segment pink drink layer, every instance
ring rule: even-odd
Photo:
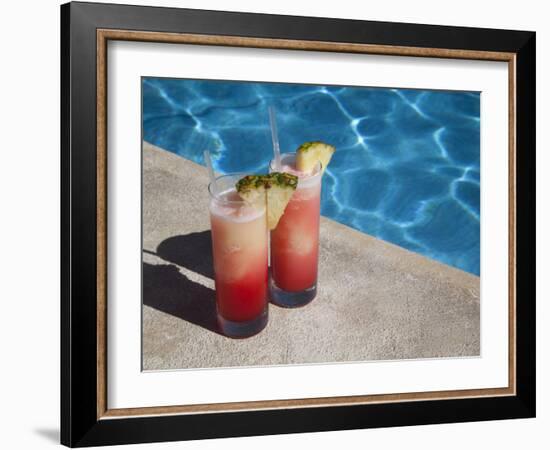
[[[321,175],[310,175],[296,170],[293,166],[283,165],[281,171],[292,173],[300,177],[298,186],[286,208],[275,230],[271,231],[271,257],[272,277],[278,287],[288,292],[299,292],[314,286],[317,280],[318,260],[320,209]]]
[[[244,322],[254,319],[264,311],[267,303],[268,258],[267,247],[267,227],[265,210],[260,211],[244,204],[234,190],[222,193],[210,201],[210,213],[212,236],[216,294],[218,312],[224,319],[235,322]]]

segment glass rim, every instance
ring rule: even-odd
[[[299,179],[306,180],[314,179],[323,173],[323,166],[321,161],[318,161],[316,167],[315,166],[316,171],[313,173],[302,177],[298,176]],[[290,155],[295,157],[296,156],[296,152],[284,152],[286,153],[281,153],[281,160],[282,160],[284,156]],[[275,158],[271,159],[269,165],[269,169],[272,170],[274,169],[273,164],[275,160]]]
[[[230,173],[216,176],[214,182],[210,181],[208,184],[208,189],[209,195],[211,200],[214,200],[225,204],[244,205],[248,204],[244,199],[234,200],[230,200],[222,198],[221,195],[228,190],[220,192],[214,192],[213,184],[219,181],[219,180],[234,177],[239,179],[247,175],[247,173],[241,172]]]

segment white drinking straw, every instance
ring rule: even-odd
[[[210,154],[208,150],[204,150],[204,159],[207,167],[210,180],[210,181],[214,195],[218,195],[218,192],[215,174],[213,168],[211,159]]]
[[[273,147],[275,166],[276,170],[281,170],[281,160],[279,142],[276,122],[275,113],[273,106],[269,106],[269,118],[271,130]]]

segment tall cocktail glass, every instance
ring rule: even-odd
[[[249,205],[240,198],[235,188],[236,182],[244,175],[232,174],[216,178],[216,189],[211,183],[209,187],[210,199],[209,207],[211,224],[217,313],[220,330],[226,335],[232,337],[246,337],[256,334],[266,326],[268,318],[268,239],[266,211]]]
[[[270,170],[286,172],[299,176],[298,185],[276,228],[271,231],[271,272],[269,288],[270,299],[275,304],[285,307],[300,307],[310,302],[315,298],[317,290],[318,257],[319,247],[320,201],[322,173],[320,162],[311,173],[304,173],[297,170],[295,164],[296,153],[281,154],[281,168],[276,168],[273,160],[270,165]]]

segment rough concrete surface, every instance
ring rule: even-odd
[[[206,168],[144,142],[143,157],[143,369],[147,370],[288,364],[445,357],[477,356],[480,352],[479,278],[370,236],[325,218],[321,219],[319,281],[319,294],[311,304],[299,309],[284,309],[270,304],[268,325],[259,335],[241,340],[230,339],[218,333],[216,325],[214,292]]]

